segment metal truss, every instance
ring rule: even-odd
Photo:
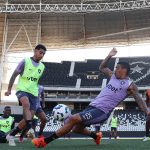
[[[80,4],[45,4],[41,3],[37,4],[11,4],[7,3],[3,4],[0,5],[0,12],[3,13],[77,13],[96,12],[105,12],[114,11],[118,11],[122,10],[123,11],[139,9],[143,9],[150,8],[150,0],[139,0],[135,1],[128,1],[124,2],[120,1],[121,2],[104,3],[96,2],[89,4],[82,3]]]

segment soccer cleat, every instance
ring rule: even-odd
[[[95,142],[98,146],[100,144],[102,137],[102,132],[98,132],[97,134],[96,132],[97,138],[96,137]]]
[[[6,138],[8,142],[9,146],[16,146],[14,139],[14,136],[12,136],[8,134],[6,137]]]
[[[149,140],[149,137],[144,137],[143,142],[144,140],[144,142]]]
[[[23,141],[23,137],[19,136],[19,140],[18,138],[19,143],[22,143]]]
[[[42,148],[46,147],[47,144],[45,143],[44,138],[40,137],[42,138],[36,138],[32,140],[33,145],[38,148]]]

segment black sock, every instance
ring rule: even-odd
[[[29,130],[32,126],[32,120],[26,120],[26,128],[25,129]]]
[[[111,140],[111,133],[109,137]]]
[[[147,120],[146,125],[146,137],[149,137],[149,131],[150,127],[149,126],[149,122]]]
[[[55,134],[57,133],[53,133],[52,135],[44,139],[44,140],[46,143],[47,144],[58,138],[60,138]]]
[[[91,134],[89,136],[93,138],[95,141],[97,137],[97,136],[95,132],[91,132]]]
[[[38,134],[38,136],[41,136],[43,134],[43,130],[40,130]]]
[[[31,120],[27,120],[26,123],[26,127],[25,127],[23,131],[22,129],[22,132],[20,136],[20,137],[24,138],[23,137],[28,130],[32,127],[32,121]]]
[[[146,128],[146,137],[149,137],[149,128]]]
[[[22,137],[22,139],[27,131],[26,127],[21,133],[20,137]]]
[[[14,128],[10,134],[12,136],[14,136],[22,130],[18,128],[20,127],[16,127],[15,130]]]

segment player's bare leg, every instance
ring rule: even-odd
[[[24,119],[20,121],[19,125],[9,134],[12,136],[14,136],[23,129],[25,125],[30,129],[32,124],[32,115],[30,110],[30,106],[29,99],[25,96],[23,97],[22,98],[21,96],[20,101],[23,107],[23,115]]]
[[[66,124],[54,133],[49,136],[50,137],[45,138],[33,139],[32,142],[36,147],[44,147],[49,143],[56,139],[65,135],[71,131],[75,125],[82,123],[82,120],[79,114],[74,114],[76,115],[71,116],[68,120]]]
[[[23,119],[19,122],[18,126],[20,129],[21,130],[22,130],[21,134],[19,138],[19,142],[23,142],[23,138],[25,134],[26,136],[26,134],[29,130],[30,129],[26,127],[26,121],[27,120]],[[32,118],[33,118],[33,117],[35,114],[36,113],[32,110],[30,110]]]
[[[118,130],[114,131],[114,136],[116,140],[117,138],[117,131]]]
[[[63,127],[56,131],[56,133],[57,137],[61,137],[70,132],[74,126],[80,123],[82,123],[82,122],[81,118],[79,114],[77,114],[72,116],[71,116],[67,122]]]
[[[30,105],[29,100],[26,96],[24,96],[20,98],[20,101],[23,107],[23,117],[25,121],[25,122],[22,120],[20,123],[20,125],[13,129],[6,137],[7,141],[9,141],[9,145],[11,146],[15,146],[16,145],[14,141],[14,136],[21,131],[24,126],[24,123],[25,123],[27,129],[30,129],[32,124],[32,117],[30,109]]]
[[[81,125],[77,125],[74,127],[73,128],[72,132],[84,135],[92,137],[97,145],[99,145],[101,141],[102,135],[102,133],[101,132],[97,132],[97,133],[91,131],[86,128],[85,127],[84,125],[80,124]]]
[[[110,140],[113,136],[114,131],[112,131],[114,130],[110,131]]]
[[[100,138],[101,140],[102,135],[101,133],[97,134],[90,131],[86,129],[85,128],[82,124],[82,120],[79,114],[77,114],[72,116],[71,116],[65,125],[58,130],[50,136],[46,138],[33,139],[32,141],[35,146],[38,147],[44,147],[49,143],[56,139],[65,135],[71,131],[72,129],[73,131],[74,132],[90,136],[94,138],[97,145],[98,144],[100,143]]]

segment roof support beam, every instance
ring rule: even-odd
[[[146,9],[150,8],[150,4],[149,0],[139,0],[137,1],[131,1],[121,2],[123,1],[117,2],[106,3],[98,2],[94,2],[90,4],[80,3],[82,4],[44,4],[40,2],[38,3],[40,4],[10,4],[6,2],[5,4],[1,4],[0,7],[0,12],[3,13],[85,13],[100,12],[119,11],[124,11],[140,9]]]

